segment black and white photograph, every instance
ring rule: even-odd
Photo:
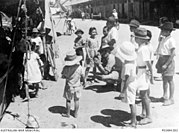
[[[40,132],[49,129],[56,129],[64,131],[74,131],[77,129],[104,129],[111,129],[135,132],[143,131],[170,132],[178,132],[179,126],[179,42],[179,0],[0,0],[0,132]]]

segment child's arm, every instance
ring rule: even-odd
[[[162,67],[164,70],[166,69],[173,59],[175,55],[175,48],[172,48],[171,50],[171,54],[168,60],[167,61]]]
[[[150,80],[151,84],[154,84],[153,71],[151,62],[147,61],[146,62],[147,66],[149,69],[151,76]]]
[[[122,91],[122,93],[126,92],[127,86],[127,81],[129,77],[129,75],[125,75],[124,85]]]

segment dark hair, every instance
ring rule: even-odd
[[[93,30],[98,30],[94,27],[90,27],[89,32],[89,34],[90,36]]]
[[[109,27],[105,26],[102,28],[105,29]]]
[[[169,21],[167,17],[162,17],[159,19],[160,25],[166,23],[164,22],[169,22]]]
[[[152,36],[152,34],[150,30],[147,30],[147,35],[150,39],[148,40],[151,40]]]

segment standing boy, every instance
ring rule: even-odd
[[[162,101],[164,102],[163,106],[168,106],[174,104],[174,83],[173,78],[175,71],[175,64],[174,60],[176,45],[176,43],[174,39],[171,35],[171,33],[174,29],[173,27],[173,23],[171,22],[165,22],[164,24],[160,26],[161,32],[160,34],[165,37],[161,40],[161,41],[159,49],[158,48],[159,58],[157,64],[156,63],[157,72],[162,74],[163,82],[163,94]],[[168,90],[168,86],[169,84],[170,95],[168,99],[168,97],[167,88]]]

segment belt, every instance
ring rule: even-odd
[[[148,67],[144,66],[137,66],[138,69],[146,69]]]

